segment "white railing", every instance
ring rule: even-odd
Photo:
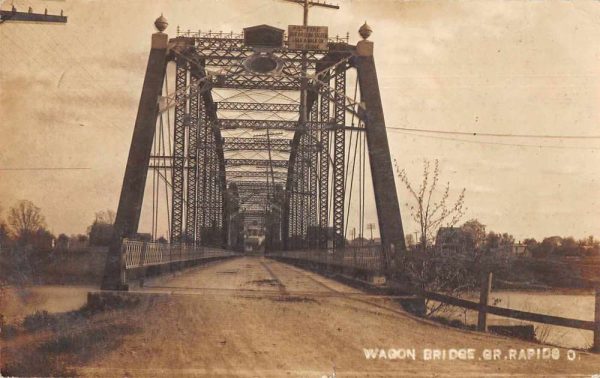
[[[125,262],[125,268],[128,269],[180,262],[219,257],[228,257],[237,255],[235,252],[224,249],[183,244],[171,244],[151,242],[146,242],[124,239],[122,245],[122,251]]]
[[[364,246],[360,247],[348,246],[344,249],[334,251],[330,249],[314,250],[305,250],[283,251],[272,253],[272,255],[289,259],[301,260],[314,262],[326,265],[354,268],[371,271],[382,271],[384,267],[384,256],[380,244],[373,246]]]

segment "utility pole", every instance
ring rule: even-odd
[[[307,58],[307,54],[308,46],[302,48],[301,63],[300,97],[300,106],[299,127],[305,130],[308,119],[307,98],[308,86],[307,69],[308,65]],[[285,1],[303,5],[303,20],[302,29],[305,34],[309,28],[308,25],[308,16],[310,6],[315,6],[324,8],[339,9],[339,6],[323,2],[304,0],[285,0]],[[286,196],[290,197],[291,193],[290,188],[286,188]],[[285,217],[289,216],[288,215],[289,208],[283,215]],[[285,231],[287,233],[288,226]],[[284,246],[287,244],[285,241]]]
[[[375,227],[375,224],[373,223],[368,223],[366,228],[370,230],[371,240],[372,242],[373,240],[373,231]]]
[[[64,16],[62,9],[60,15],[49,15],[46,8],[43,14],[39,13],[34,13],[32,8],[30,6],[27,12],[21,12],[17,11],[16,7],[13,5],[11,10],[0,10],[0,24],[7,21],[28,22],[60,23],[67,23],[67,16]]]
[[[307,86],[308,82],[306,77],[307,71],[307,53],[303,51],[302,58],[302,63],[301,68],[302,72],[301,93],[301,106],[300,123],[303,128],[307,120],[307,113],[308,113],[306,104],[307,96]],[[308,26],[308,18],[309,8],[312,6],[335,9],[339,9],[339,6],[337,5],[306,0],[284,0],[286,1],[303,5],[303,26],[306,27]]]
[[[339,6],[323,2],[319,2],[303,0],[284,0],[286,1],[299,4],[304,6],[305,10],[305,19],[307,19],[308,9],[311,6],[317,6],[326,8],[339,9]]]

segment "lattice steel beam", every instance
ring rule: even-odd
[[[247,129],[260,130],[264,129],[275,130],[287,130],[291,131],[296,130],[298,126],[298,122],[292,121],[268,120],[235,119],[220,119],[219,122],[219,127],[224,130],[233,129]]]
[[[261,167],[268,167],[271,163],[274,168],[287,168],[288,164],[288,160],[273,160],[269,161],[268,159],[226,159],[224,163],[228,166],[243,166],[245,165]]]
[[[240,102],[217,102],[216,104],[218,110],[239,111],[255,111],[278,112],[291,112],[295,113],[299,112],[299,104],[272,103],[262,103]]]
[[[300,78],[293,76],[283,76],[258,75],[247,73],[245,74],[219,75],[213,83],[214,88],[254,89],[282,90],[295,91],[300,89],[301,82]]]
[[[320,133],[320,140],[322,148],[320,156],[319,167],[319,247],[326,248],[328,243],[329,209],[328,210],[329,198],[329,171],[330,167],[329,144],[329,131],[325,128],[321,128]],[[330,99],[325,93],[325,88],[320,88],[319,120],[322,122],[328,122],[330,118]],[[321,79],[326,83],[330,83],[330,74],[327,70],[323,75]]]
[[[224,143],[224,151],[231,151],[242,150],[247,151],[266,150],[270,148],[272,151],[289,152],[291,148],[289,139],[271,139],[269,140],[261,138],[225,138]]]
[[[190,81],[192,85],[190,89],[189,111],[188,124],[188,149],[187,189],[186,227],[185,225],[186,239],[189,242],[194,242],[197,240],[196,233],[196,224],[198,207],[197,196],[197,190],[198,182],[197,177],[198,163],[198,139],[200,108],[200,98],[197,87],[194,85],[200,78],[198,70],[192,69],[190,76]]]
[[[220,128],[224,130],[231,129],[247,129],[260,130],[264,129],[294,131],[308,129],[319,129],[326,128],[330,129],[345,128],[352,128],[349,126],[339,125],[335,125],[329,122],[309,121],[302,126],[296,121],[272,120],[239,119],[220,119],[218,123]]]
[[[345,193],[345,130],[334,130],[334,158],[333,181],[333,217],[334,239],[334,249],[339,249],[344,248],[345,244],[344,235],[344,215]],[[335,123],[343,125],[345,122],[345,115],[346,111],[345,106],[346,70],[346,66],[337,66],[335,70],[334,83],[335,81],[334,112],[334,117]]]
[[[173,137],[173,156],[172,183],[172,194],[171,235],[170,242],[177,242],[181,241],[182,235],[184,204],[184,185],[185,143],[185,121],[187,109],[187,102],[183,101],[178,97],[183,95],[178,91],[176,101]],[[176,90],[187,87],[188,62],[182,59],[176,59]]]
[[[238,190],[242,191],[243,190],[264,190],[267,188],[273,187],[265,181],[240,181],[235,183],[238,187]]]
[[[310,166],[310,179],[309,190],[311,193],[309,200],[308,213],[308,227],[312,227],[318,225],[318,196],[319,170],[318,172],[319,164],[319,151],[316,149],[311,149],[310,152],[309,162]],[[318,120],[319,114],[319,105],[318,101],[315,101],[311,109],[310,118],[315,121]],[[318,140],[318,131],[314,128],[309,130],[310,139],[313,143]],[[308,247],[314,248],[317,245],[308,239],[309,234],[307,234]]]
[[[253,178],[260,177],[270,177],[271,173],[266,172],[262,171],[227,171],[227,177],[228,181],[235,181],[235,179],[240,178],[255,177]],[[287,176],[287,172],[273,172],[273,177],[274,175],[275,180],[284,180]]]

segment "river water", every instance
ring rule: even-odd
[[[21,319],[25,316],[36,312],[45,310],[51,313],[64,312],[75,310],[83,306],[87,300],[87,293],[98,288],[93,286],[82,286],[42,285],[37,286],[29,286],[19,287],[11,286],[3,288],[0,294],[0,312],[4,317],[6,321],[11,322]]]
[[[501,307],[537,313],[591,321],[594,321],[594,304],[595,298],[593,292],[585,292],[573,290],[562,290],[557,292],[505,291],[492,292],[490,298],[490,304]],[[524,321],[492,315],[488,315],[488,325],[509,325],[530,324],[534,325],[537,339],[544,343],[573,348],[589,348],[593,341],[593,332],[591,331]],[[456,308],[452,308],[442,315],[465,321],[464,312]],[[467,311],[466,322],[473,325],[477,324],[477,311]],[[478,297],[474,295],[467,299],[477,301]]]
[[[38,286],[4,288],[0,298],[0,312],[8,322],[17,321],[27,315],[43,310],[53,313],[70,311],[78,309],[86,303],[88,291],[99,289],[93,286],[75,286],[42,285]],[[541,292],[499,291],[491,293],[490,304],[494,304],[494,300],[500,300],[494,305],[507,308],[584,320],[594,320],[594,296],[592,292],[570,291],[563,291],[559,293]],[[589,331],[543,324],[534,323],[537,338],[542,342],[566,347],[581,348],[587,348],[591,346],[593,338],[593,332]],[[529,324],[533,323],[491,315],[488,315],[488,325],[498,324],[506,325]],[[465,321],[465,313],[456,308],[452,308],[443,315]],[[470,324],[477,324],[477,313],[469,310],[466,315],[466,321]],[[469,299],[477,300],[474,296]]]

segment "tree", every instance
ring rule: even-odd
[[[400,170],[397,161],[394,161],[398,177],[404,184],[413,198],[415,203],[409,206],[411,218],[416,222],[420,230],[420,246],[424,249],[431,244],[441,226],[454,226],[461,218],[464,214],[464,210],[465,189],[463,188],[455,202],[449,205],[450,189],[449,181],[443,189],[437,200],[435,198],[437,194],[440,174],[439,165],[437,158],[434,162],[434,168],[432,173],[430,161],[424,159],[422,180],[418,189],[415,189],[410,182],[404,169]]]
[[[95,219],[91,226],[88,228],[89,240],[91,245],[102,246],[108,246],[111,241],[113,233],[113,227],[115,219],[115,215],[114,211],[110,210],[100,211],[95,214]]]
[[[500,234],[490,231],[487,235],[485,241],[485,251],[488,253],[505,253],[503,254],[509,253],[512,249],[515,240],[513,236],[507,233]]]
[[[462,224],[461,229],[466,237],[468,245],[466,247],[471,249],[475,251],[479,249],[485,243],[486,237],[486,226],[481,223],[476,219],[472,219]]]
[[[25,200],[21,200],[13,207],[9,211],[7,220],[11,230],[17,241],[23,244],[28,244],[39,230],[43,230],[46,226],[45,219],[41,212],[40,208],[34,205],[31,201]]]
[[[62,233],[60,234],[59,234],[56,240],[56,244],[55,247],[57,250],[64,251],[68,249],[70,239],[66,234]]]
[[[5,222],[2,217],[3,208],[0,205],[0,248],[4,246],[9,242],[10,238],[8,225]]]
[[[415,221],[420,230],[420,239],[416,247],[405,252],[401,258],[397,260],[395,272],[404,281],[421,290],[439,292],[454,296],[459,296],[475,288],[479,280],[479,272],[474,261],[452,254],[444,253],[433,247],[433,242],[441,227],[451,227],[458,223],[464,213],[465,188],[461,191],[455,201],[450,201],[450,187],[449,183],[442,187],[440,192],[439,184],[440,176],[439,162],[435,159],[433,170],[429,161],[425,160],[423,166],[423,177],[418,190],[411,184],[404,170],[400,170],[396,160],[395,165],[397,174],[408,190],[414,203],[409,206],[411,218]],[[425,300],[426,316],[431,316],[439,311],[449,307],[442,303]]]
[[[406,234],[405,237],[405,241],[407,248],[411,249],[415,246],[415,242],[414,238],[412,234]]]
[[[104,210],[106,211],[101,211],[96,213],[95,216],[95,222],[97,222],[107,224],[114,224],[116,216],[115,212],[111,210]]]

